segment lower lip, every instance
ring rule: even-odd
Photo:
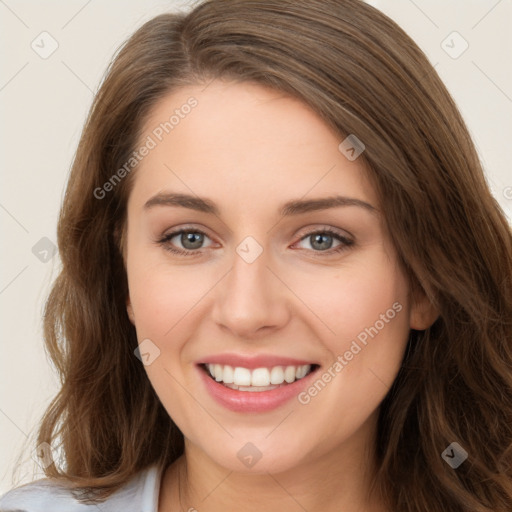
[[[207,374],[203,367],[199,366],[198,370],[205,385],[207,390],[210,394],[219,404],[232,411],[239,412],[266,412],[277,408],[295,397],[308,386],[309,382],[318,369],[317,368],[301,379],[297,380],[292,383],[267,391],[254,392],[246,391],[240,391],[229,388],[217,382]]]

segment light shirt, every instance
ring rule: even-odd
[[[82,504],[74,498],[69,489],[53,480],[47,478],[35,481],[12,490],[0,497],[0,512],[135,512],[158,512],[158,504],[159,492],[162,475],[162,468],[157,465],[153,465],[138,473],[117,491],[104,501],[97,504]]]

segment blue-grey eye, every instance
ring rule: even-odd
[[[333,236],[319,233],[308,236],[311,242],[312,247],[321,250],[327,250],[331,248],[334,240]]]
[[[183,232],[181,235],[180,241],[185,249],[196,249],[200,248],[204,240],[204,236],[202,233],[194,232]]]

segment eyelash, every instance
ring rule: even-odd
[[[193,228],[195,229],[180,229],[167,234],[156,242],[164,247],[164,249],[174,254],[185,256],[196,256],[202,254],[203,250],[191,250],[181,249],[171,246],[170,241],[173,238],[177,235],[184,233],[198,233],[209,238],[207,234],[201,230]],[[334,255],[342,252],[354,244],[354,241],[341,235],[336,231],[330,228],[325,228],[316,230],[307,233],[299,239],[299,242],[307,238],[317,234],[327,234],[331,235],[342,243],[336,248],[323,251],[313,251],[313,253],[317,253],[318,256],[323,257],[323,255]]]

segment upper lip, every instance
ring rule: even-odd
[[[262,368],[264,367],[271,368],[275,366],[299,366],[311,364],[311,365],[316,364],[309,360],[304,360],[293,358],[274,355],[261,354],[252,356],[248,356],[230,353],[213,355],[203,358],[197,362],[198,365],[205,364],[215,364],[228,365],[234,367],[241,367],[249,369]]]

